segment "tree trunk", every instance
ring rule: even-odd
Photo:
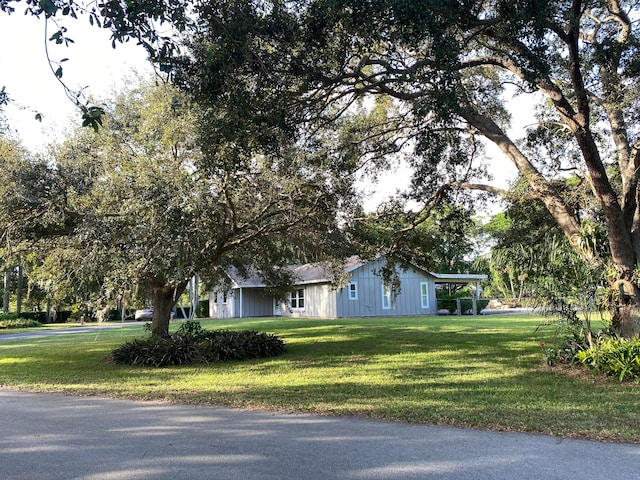
[[[9,313],[10,292],[11,274],[11,270],[7,269],[4,273],[4,285],[3,308],[3,313]]]
[[[16,310],[19,317],[22,312],[23,289],[23,268],[20,264],[18,267],[17,288],[17,308]]]
[[[169,328],[170,316],[173,308],[177,301],[185,290],[189,280],[165,283],[154,278],[149,280],[153,305],[152,327],[151,332],[152,336],[166,338],[169,334]]]
[[[550,188],[549,183],[494,120],[487,116],[479,113],[469,107],[462,114],[463,118],[471,125],[480,131],[482,135],[495,144],[513,163],[529,184],[536,197],[543,203],[573,247],[577,250],[582,257],[589,256],[590,252],[580,251],[583,244],[582,237],[579,223],[562,198]]]
[[[618,278],[612,284],[612,289],[617,290],[621,286],[618,305],[614,309],[612,317],[612,325],[618,334],[625,338],[630,339],[640,334],[640,291],[634,278],[636,269],[636,254],[634,250],[631,233],[627,228],[624,215],[613,188],[608,178],[596,144],[589,130],[580,126],[577,122],[572,122],[572,130],[579,145],[606,222],[612,263],[618,271]],[[497,145],[512,161],[554,218],[574,249],[588,265],[594,262],[595,256],[588,243],[583,240],[578,220],[565,204],[561,197],[549,188],[549,184],[527,158],[492,119],[476,112],[469,108],[463,115],[466,121],[475,127],[487,138]]]
[[[617,334],[626,339],[633,339],[638,337],[640,333],[640,307],[633,303],[626,305],[622,305],[617,308],[612,317],[612,326],[617,333]]]

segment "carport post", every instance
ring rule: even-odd
[[[473,314],[478,316],[480,312],[478,311],[477,300],[479,299],[480,291],[480,282],[476,280],[475,285],[475,289],[472,302],[473,302]]]

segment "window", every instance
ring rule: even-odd
[[[225,291],[221,291],[215,292],[215,302],[219,304],[227,304],[228,302],[228,294],[226,290]]]
[[[304,289],[297,289],[290,293],[290,301],[289,303],[292,309],[304,309],[305,305],[304,294]]]
[[[349,300],[357,300],[358,298],[358,293],[357,282],[350,282],[348,288],[349,296]]]
[[[421,304],[421,308],[429,308],[429,292],[428,283],[426,282],[421,282],[420,285]]]
[[[389,286],[387,285],[383,285],[382,288],[382,308],[386,310],[387,309],[391,309],[391,290]]]

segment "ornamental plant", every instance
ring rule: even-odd
[[[637,380],[640,376],[640,339],[629,340],[609,338],[599,342],[592,348],[580,351],[575,355],[575,359],[596,372],[605,374],[616,378],[620,381],[629,380]]]
[[[222,330],[208,331],[203,329],[199,322],[189,321],[181,326],[177,332],[167,337],[151,336],[145,339],[135,339],[122,345],[111,352],[111,361],[116,364],[135,365],[162,367],[176,365],[207,364],[214,362],[272,357],[282,355],[286,350],[284,342],[275,335],[253,331],[242,331]]]

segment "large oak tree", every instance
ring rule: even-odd
[[[637,87],[640,61],[636,18],[640,12],[637,2],[582,0],[551,2],[538,0],[504,1],[423,2],[346,0],[342,1],[311,0],[296,2],[210,2],[193,4],[199,19],[189,58],[177,63],[178,78],[203,98],[211,99],[222,94],[252,100],[257,112],[287,119],[284,124],[331,122],[350,114],[363,97],[393,98],[387,117],[361,134],[361,159],[410,149],[415,172],[412,197],[427,204],[448,188],[474,189],[508,197],[509,193],[482,181],[483,165],[476,140],[481,138],[494,143],[515,166],[529,186],[527,195],[542,203],[573,248],[587,264],[607,263],[610,284],[619,296],[613,324],[628,338],[640,331],[640,296],[637,265],[640,252],[640,217],[638,179],[640,148]],[[554,186],[556,179],[568,168],[590,184],[607,230],[608,249],[606,258],[598,257],[583,234],[589,213],[572,208]],[[545,104],[532,134],[533,144],[521,144],[509,135],[508,93],[513,91]],[[259,99],[271,98],[266,106]]]
[[[198,132],[199,113],[190,107],[187,97],[165,85],[146,85],[126,89],[104,110],[108,113],[98,133],[84,129],[52,150],[46,162],[20,158],[2,166],[2,213],[3,241],[15,248],[36,249],[48,258],[63,259],[56,267],[83,281],[97,283],[111,299],[137,288],[148,295],[153,305],[152,335],[167,336],[170,313],[192,276],[198,275],[212,284],[223,279],[226,269],[233,266],[242,272],[251,267],[259,269],[274,286],[287,285],[286,269],[277,268],[296,258],[296,247],[309,253],[323,251],[323,246],[330,245],[344,196],[349,192],[349,184],[333,174],[320,154],[281,144],[277,154],[240,148],[228,142],[203,145],[203,137]]]

